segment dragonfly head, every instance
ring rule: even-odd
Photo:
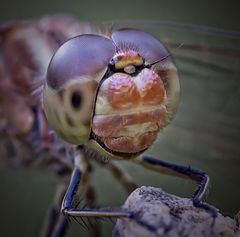
[[[86,144],[106,155],[129,158],[137,156],[147,149],[155,142],[158,132],[170,121],[177,107],[179,96],[179,84],[177,70],[171,57],[166,57],[169,53],[162,43],[145,32],[133,29],[120,29],[112,33],[109,38],[96,35],[82,35],[71,39],[61,46],[52,58],[48,70],[44,93],[44,106],[49,125],[65,140],[73,144]],[[152,66],[148,66],[157,61],[160,61]]]

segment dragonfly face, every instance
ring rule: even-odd
[[[133,157],[148,149],[154,142],[160,129],[167,125],[176,110],[179,97],[179,84],[177,70],[170,56],[166,48],[154,37],[142,31],[131,29],[120,29],[107,36],[89,35],[81,35],[70,40],[61,46],[54,56],[49,66],[44,93],[44,106],[48,120],[53,129],[65,140],[74,144],[88,144],[106,154],[122,157]]]

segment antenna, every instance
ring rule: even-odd
[[[158,63],[164,60],[170,56],[171,56],[171,53],[168,54],[160,59],[152,63],[145,66],[145,67],[149,68]],[[175,48],[177,49],[181,48],[184,44],[185,43],[181,43],[180,45]]]

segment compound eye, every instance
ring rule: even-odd
[[[64,43],[57,51],[53,57],[49,65],[47,75],[47,82],[48,86],[54,89],[60,89],[67,83],[75,78],[83,76],[93,77],[105,69],[108,65],[109,60],[111,59],[115,51],[115,47],[113,43],[110,39],[101,36],[88,34],[75,37]]]
[[[128,49],[136,50],[148,63],[152,63],[162,58],[167,55],[168,55],[168,51],[167,50],[160,41],[159,41],[151,35],[145,32],[136,29],[124,28],[116,31],[112,33],[112,38],[117,47],[121,49]]]

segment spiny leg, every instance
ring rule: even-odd
[[[215,218],[217,214],[217,210],[211,206],[205,203],[202,203],[202,200],[206,193],[208,188],[209,182],[210,180],[208,175],[204,172],[200,170],[192,168],[189,166],[184,166],[167,162],[159,160],[155,158],[147,156],[140,156],[133,160],[133,161],[142,165],[145,167],[155,171],[174,176],[190,179],[197,182],[199,184],[197,189],[194,194],[192,199],[195,207],[203,208],[204,209],[211,213],[214,219]]]
[[[80,148],[88,158],[93,160],[99,164],[100,165],[109,170],[116,179],[123,187],[127,192],[129,194],[135,190],[138,186],[132,179],[131,177],[125,169],[116,162],[118,161],[111,160],[107,160],[99,154],[99,153],[92,150],[85,146],[79,146],[79,150]]]
[[[67,217],[60,215],[58,219],[53,232],[51,236],[52,237],[61,237],[65,236],[67,229],[68,229],[69,221]]]
[[[87,190],[86,193],[86,201],[87,201],[86,205],[90,208],[95,208],[96,206],[96,191],[94,186],[93,185],[89,185]],[[92,237],[100,237],[101,235],[101,223],[91,218],[88,219],[88,220],[91,227],[90,230],[90,234],[88,234]]]
[[[65,233],[68,227],[68,222],[67,217],[61,215],[60,210],[63,197],[67,189],[67,185],[65,183],[61,183],[58,187],[53,202],[48,209],[40,235],[40,237],[48,237],[52,236],[54,229],[55,231],[55,236],[58,237],[64,236]]]
[[[45,219],[44,224],[40,233],[40,237],[48,237],[52,236],[56,237],[60,237],[64,236],[67,230],[68,226],[68,218],[61,214],[61,207],[62,201],[67,189],[67,184],[74,166],[69,160],[65,159],[58,154],[54,153],[50,153],[46,150],[43,149],[39,151],[39,158],[33,163],[36,167],[44,169],[49,169],[55,172],[59,179],[60,183],[57,188],[57,190],[53,202],[49,207]]]
[[[108,169],[116,179],[124,188],[127,192],[129,194],[135,190],[138,187],[137,184],[134,183],[131,177],[124,168],[119,165],[116,161],[109,161],[108,163],[104,163],[104,167]]]
[[[110,161],[106,163],[104,162],[97,162],[104,167],[109,170],[116,179],[124,187],[128,194],[129,194],[135,190],[138,186],[133,182],[131,177],[117,162],[113,161]],[[86,197],[88,205],[88,207],[93,208],[95,207],[96,193],[94,186],[89,185],[88,189],[86,193]],[[95,222],[97,221],[91,218],[89,220],[90,224],[92,227],[90,230],[90,236],[96,237],[100,236],[100,230],[99,232],[100,226],[100,222]]]
[[[79,154],[81,155],[75,157],[75,167],[72,173],[72,176],[66,193],[62,203],[62,207],[61,209],[63,214],[70,217],[105,217],[112,218],[129,217],[132,215],[128,211],[122,210],[102,209],[104,208],[98,209],[88,209],[90,208],[83,209],[75,208],[74,205],[75,198],[79,188],[80,190],[81,188],[82,183],[81,181],[83,173],[81,162],[83,160],[82,157],[83,154]]]
[[[61,214],[61,209],[62,201],[66,192],[68,187],[67,183],[71,175],[72,168],[74,165],[70,163],[60,159],[61,157],[51,156],[46,159],[40,163],[35,164],[43,168],[48,168],[52,166],[54,167],[57,174],[61,180],[61,184],[58,188],[58,190],[55,196],[53,204],[50,207],[48,211],[45,223],[40,236],[43,237],[61,237],[65,236],[69,223],[69,218]],[[86,189],[88,181],[88,167],[85,163],[81,167],[83,172],[83,176],[82,181],[83,185],[82,186]],[[83,194],[85,190],[81,190]]]
[[[63,215],[60,213],[59,218],[56,224],[52,235],[50,236],[53,237],[61,237],[65,236],[65,233],[67,229],[69,220],[70,220],[67,216]],[[82,195],[84,195],[86,190],[88,186],[89,176],[88,170],[87,167],[88,169],[87,163],[85,167],[84,165],[82,168],[82,188],[77,191],[80,191]],[[77,199],[74,199],[73,205],[76,207],[76,205]],[[61,200],[62,201],[67,190],[67,187],[65,191],[65,192],[62,197]],[[79,193],[75,193],[77,198],[78,195],[77,194]],[[60,206],[59,211],[61,212],[61,208]],[[79,200],[79,197],[78,198]]]

